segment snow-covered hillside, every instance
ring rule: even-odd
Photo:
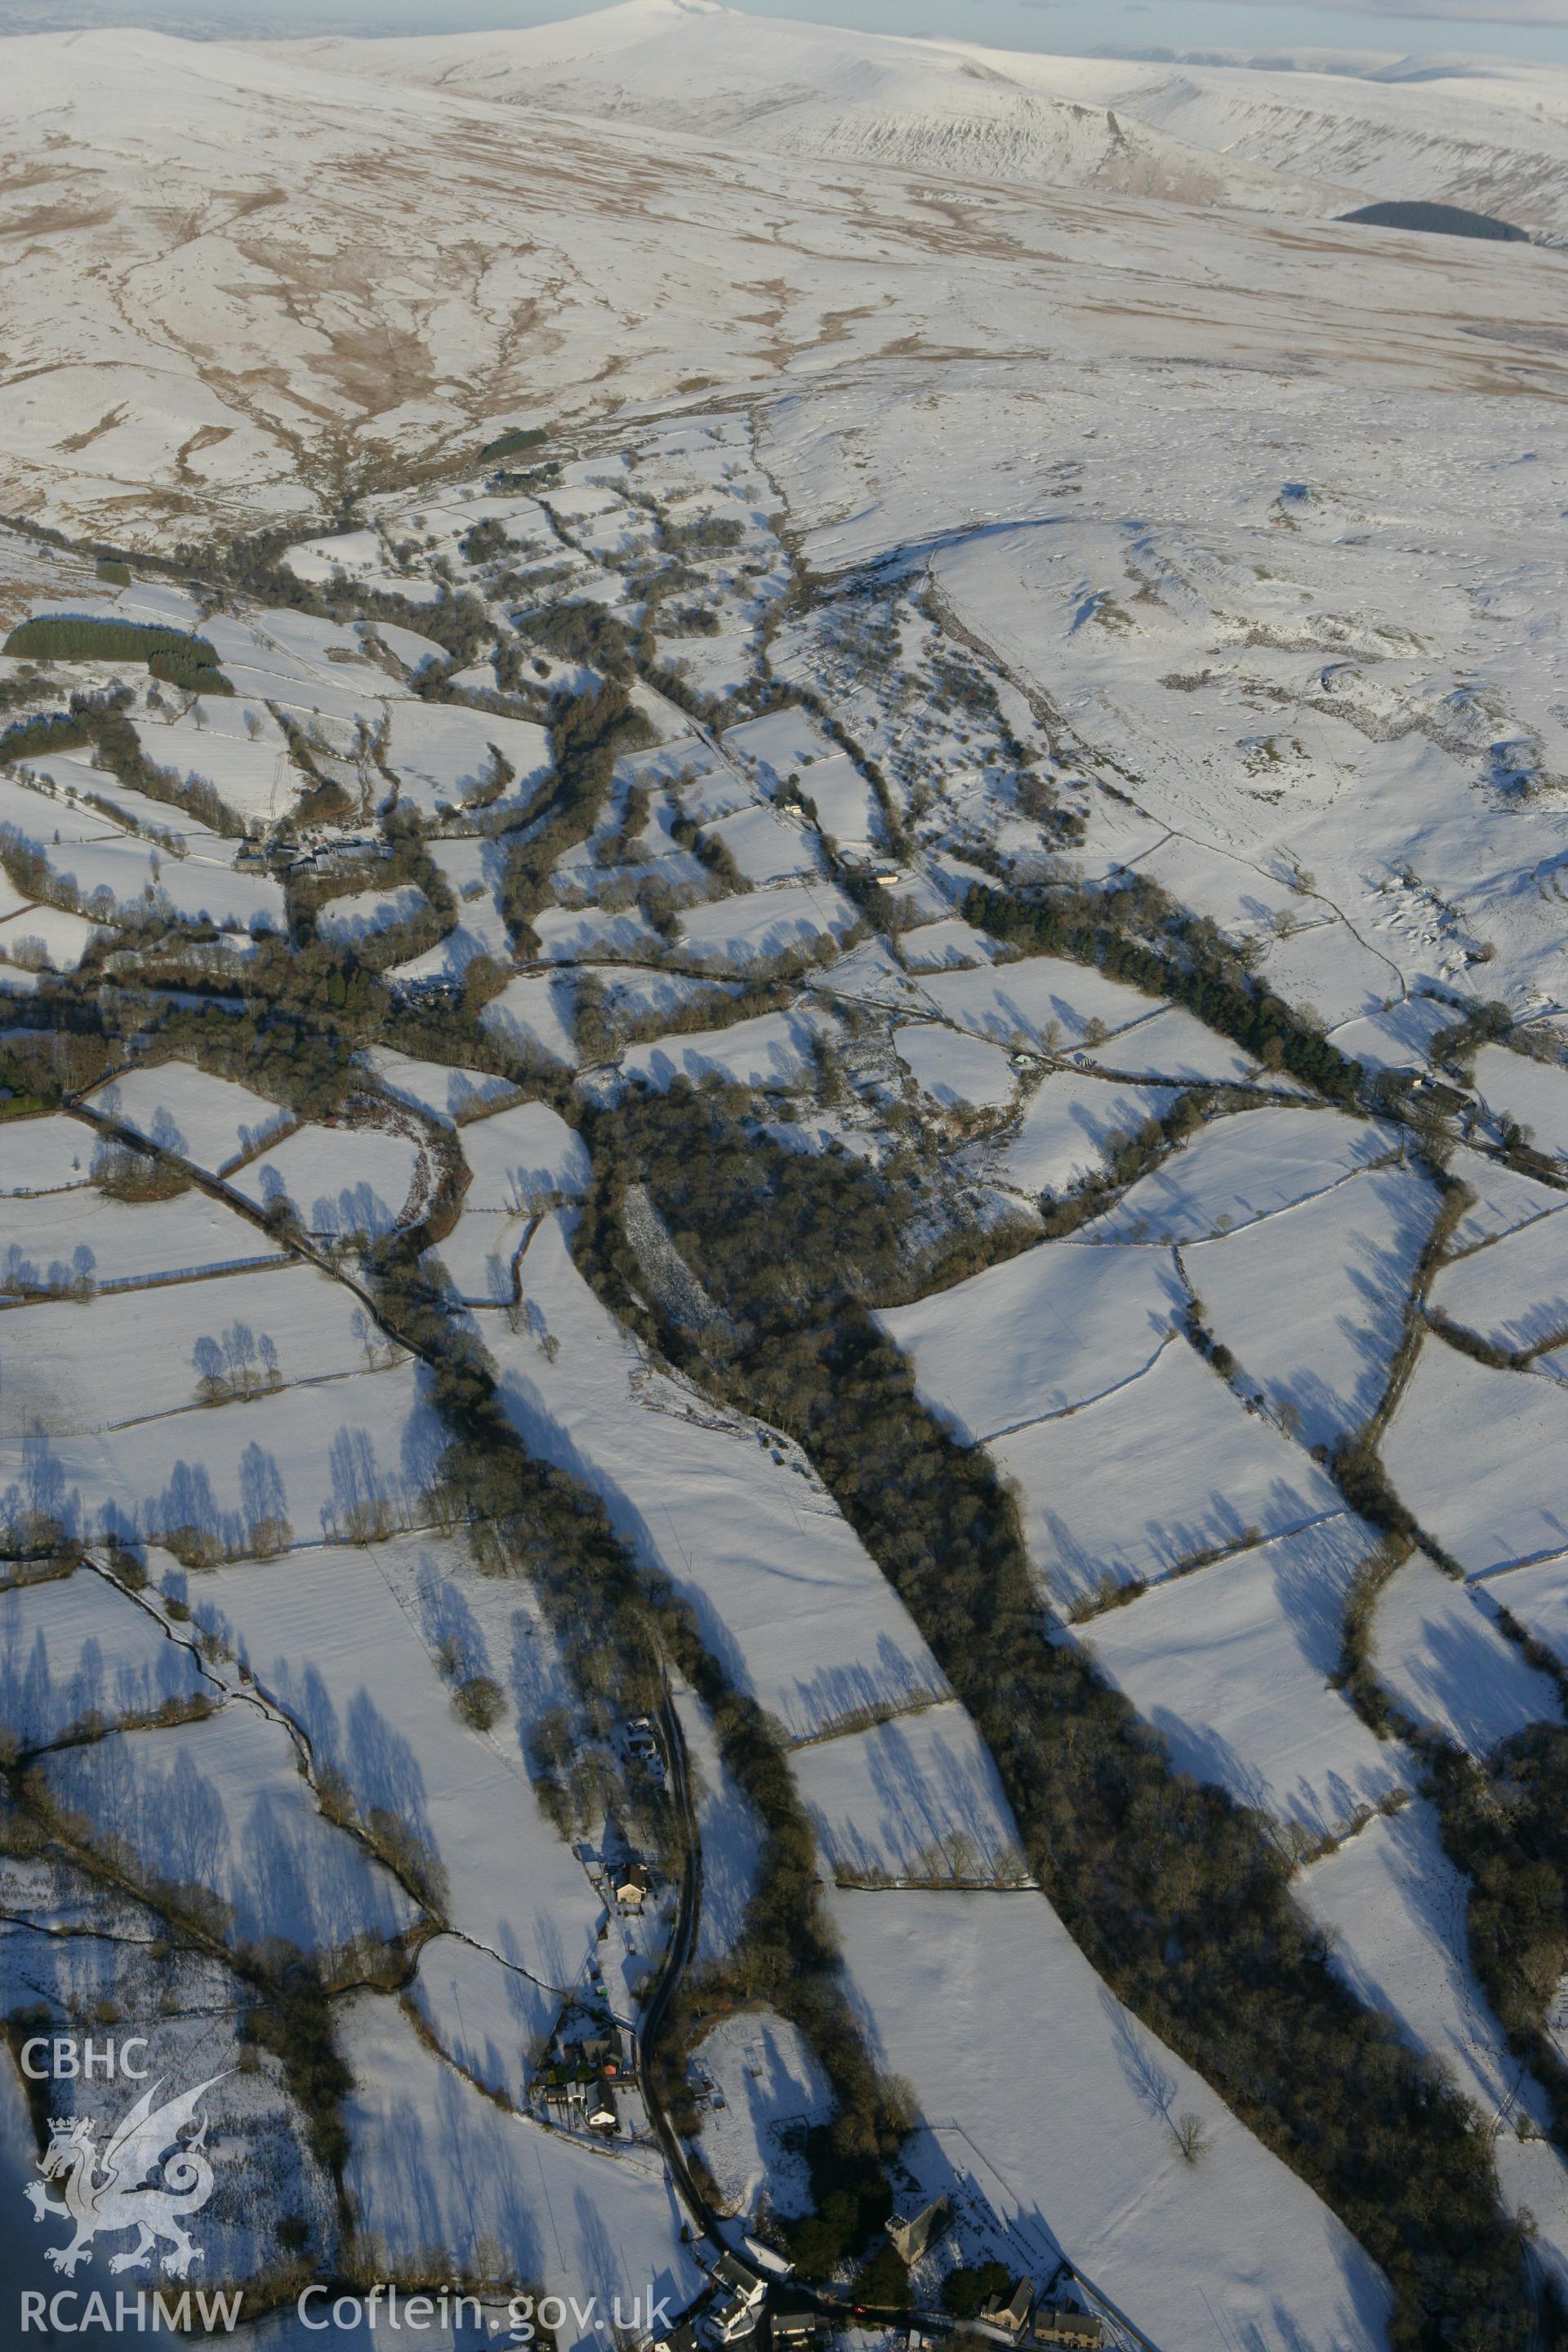
[[[1568,68],[1473,58],[1435,59],[1420,58],[1357,74],[1264,68],[1102,65],[1096,69],[1096,95],[1152,128],[1237,163],[1246,158],[1277,172],[1353,185],[1366,199],[1438,199],[1499,216],[1532,231],[1568,232]]]
[[[1313,215],[1343,208],[1344,188],[1314,185],[1261,162],[1237,161],[1110,110],[1071,61],[1034,58],[946,42],[899,38],[737,12],[714,0],[626,0],[593,15],[526,30],[366,41],[301,42],[295,52],[310,64],[384,81],[414,82],[488,100],[674,129],[738,148],[893,164],[967,180],[1072,186]]]
[[[1036,505],[1053,463],[1079,457],[1083,427],[1062,434],[1065,402],[1126,358],[1248,371],[1271,397],[1279,380],[1377,381],[1401,400],[1552,381],[1563,364],[1549,328],[1563,268],[1556,256],[1522,246],[1497,250],[1108,191],[1089,129],[1077,187],[958,180],[941,153],[876,163],[714,147],[716,104],[676,129],[661,99],[656,125],[563,118],[539,105],[499,104],[486,86],[427,88],[365,77],[396,58],[393,43],[272,52],[118,31],[29,37],[10,43],[0,122],[16,166],[0,205],[6,236],[5,327],[27,362],[0,384],[0,510],[144,547],[294,519],[304,536],[359,489],[412,486],[511,422],[573,421],[716,393],[855,391],[850,426],[921,368],[1023,368],[1039,395],[1028,425],[1006,427],[1007,505],[966,506],[965,522]],[[994,86],[905,47],[897,69],[983,93]],[[1093,385],[1095,430],[1141,387]],[[1307,478],[1316,461],[1281,452],[1280,477]]]
[[[1435,198],[1499,215],[1531,229],[1568,230],[1568,71],[1459,58],[1427,70],[1312,71],[1307,59],[1282,68],[1146,64],[999,50],[942,37],[902,38],[739,12],[715,0],[623,0],[590,16],[523,30],[412,38],[301,42],[295,52],[313,65],[387,81],[410,81],[491,100],[678,129],[741,148],[888,163],[970,179],[1095,188],[1322,217],[1378,198]]]

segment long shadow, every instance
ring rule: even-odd
[[[200,1685],[200,1677],[186,1650],[160,1639],[144,1657],[116,1656],[111,1668],[101,1639],[94,1633],[73,1635],[69,1614],[61,1625],[53,1622],[66,1612],[68,1589],[51,1583],[30,1594],[17,1590],[0,1597],[0,1722],[24,1747],[39,1744],[89,1720],[153,1713],[167,1699],[184,1697]],[[110,1638],[130,1605],[91,1579],[88,1601],[100,1605]],[[74,1661],[67,1663],[73,1639],[77,1644]]]
[[[369,1691],[362,1686],[349,1704],[343,1768],[363,1805],[390,1811],[426,1844],[435,1844],[426,1808],[427,1790],[416,1753],[409,1740],[384,1716]]]
[[[429,1644],[450,1661],[454,1679],[460,1680],[490,1673],[490,1659],[483,1630],[469,1603],[450,1578],[435,1577],[420,1584],[418,1601],[421,1623]]]
[[[1451,1588],[1455,1610],[1476,1614],[1478,1638],[1468,1640],[1465,1624],[1449,1616],[1424,1620],[1419,1652],[1406,1651],[1396,1662],[1404,1692],[1415,1695],[1417,1709],[1450,1732],[1471,1754],[1483,1758],[1494,1745],[1536,1720],[1562,1718],[1562,1707],[1550,1684],[1510,1647],[1500,1652],[1480,1638],[1487,1623],[1468,1589]]]

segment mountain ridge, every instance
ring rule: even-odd
[[[514,31],[265,44],[267,49],[378,82],[413,83],[489,100],[670,129],[780,153],[867,162],[1020,186],[1091,186],[1171,201],[1330,218],[1357,192],[1289,176],[1248,158],[1237,163],[1121,116],[1087,89],[1049,86],[1068,66],[1091,84],[1098,71],[1088,60],[1043,59],[943,40],[858,34],[841,27],[751,16],[712,0],[622,0],[584,16]]]
[[[1511,394],[1559,371],[1533,324],[1556,290],[1557,257],[1527,246],[1484,248],[1218,207],[1201,209],[1115,189],[1012,186],[856,157],[822,159],[479,98],[459,88],[391,84],[288,54],[117,30],[17,38],[0,102],[13,167],[0,196],[9,349],[26,356],[0,376],[0,512],[134,547],[309,520],[476,454],[500,420],[573,425],[722,395],[780,400],[879,381],[889,398],[930,371],[1025,369],[1037,388],[1091,373],[1224,368],[1238,374]]]
[[[502,102],[679,129],[780,152],[846,157],[1017,185],[1093,185],[1199,205],[1335,218],[1357,204],[1401,199],[1447,202],[1502,215],[1536,233],[1568,231],[1568,75],[1456,57],[1436,81],[1415,77],[1411,60],[1388,61],[1373,75],[1145,62],[1000,50],[950,38],[875,35],[735,11],[716,0],[619,0],[617,6],[518,31],[265,44],[270,48],[377,83],[413,81]]]

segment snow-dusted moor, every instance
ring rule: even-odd
[[[286,2352],[322,2340],[608,2351],[1538,2352],[1568,2337],[1568,67],[1364,52],[1184,65],[1004,52],[667,0],[626,1],[531,30],[238,41],[131,29],[5,34],[0,533],[0,2344],[184,2333]]]

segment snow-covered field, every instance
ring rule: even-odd
[[[484,2089],[521,2105],[533,2071],[529,2062],[531,2047],[553,2026],[560,2005],[559,1995],[512,1965],[459,1936],[441,1936],[424,1948],[410,1994],[414,2007],[444,2052]]]
[[[269,1144],[230,1178],[235,1190],[262,1209],[279,1200],[293,1203],[305,1228],[314,1234],[385,1234],[400,1221],[417,1190],[425,1157],[422,1147],[405,1134],[361,1126],[346,1130],[313,1125],[301,1126],[278,1144]]]
[[[1389,1153],[1394,1139],[1386,1130],[1330,1112],[1269,1107],[1215,1120],[1171,1163],[1131,1185],[1120,1204],[1089,1229],[1097,1238],[1197,1242],[1312,1199]]]
[[[1298,1882],[1301,1899],[1314,1916],[1336,1928],[1335,1964],[1342,1975],[1395,2017],[1412,2039],[1456,2069],[1465,2090],[1479,2103],[1488,2119],[1510,2113],[1521,2093],[1522,2071],[1485,2008],[1466,1958],[1465,1882],[1442,1852],[1434,1813],[1419,1800],[1396,1815],[1373,1821],[1360,1835],[1307,1870]]]
[[[1121,1030],[1083,1058],[1097,1060],[1124,1076],[1194,1083],[1251,1083],[1267,1075],[1239,1048],[1205,1026],[1181,1007],[1169,1007]]]
[[[1333,1853],[1310,1866],[1297,1882],[1303,1904],[1331,1935],[1332,1965],[1363,2000],[1389,2014],[1405,2039],[1436,2061],[1476,2105],[1490,2132],[1505,2204],[1535,2215],[1542,2255],[1559,2280],[1568,2275],[1568,2166],[1542,2133],[1550,2112],[1545,2095],[1507,2044],[1469,1966],[1466,1926],[1467,1883],[1444,1854],[1434,1813],[1418,1800],[1393,1818],[1379,1818]]]
[[[79,1282],[103,1288],[217,1271],[282,1256],[279,1245],[236,1213],[195,1189],[168,1201],[132,1204],[119,1202],[92,1188],[79,1186],[70,1191],[15,1198],[6,1211],[4,1253],[0,1259],[0,1293]],[[90,1147],[94,1139],[81,1127],[70,1130]]]
[[[997,1174],[1006,1182],[1030,1193],[1064,1192],[1086,1176],[1100,1172],[1108,1144],[1116,1137],[1136,1133],[1148,1119],[1161,1118],[1175,1097],[1171,1088],[1117,1084],[1083,1072],[1068,1071],[1051,1074],[1027,1097],[1016,1129],[997,1159]]]
[[[406,1365],[400,1369],[357,1372],[322,1387],[288,1388],[213,1411],[174,1412],[105,1436],[0,1436],[0,1526],[28,1503],[51,1509],[69,1529],[91,1536],[117,1531],[130,1538],[179,1537],[202,1548],[237,1555],[292,1540],[312,1544],[420,1522],[446,1436],[424,1396],[421,1371]]]
[[[812,1006],[742,1021],[710,1034],[677,1034],[632,1046],[623,1055],[621,1067],[626,1076],[662,1089],[682,1076],[695,1083],[710,1073],[749,1087],[789,1090],[800,1085],[813,1068],[813,1048],[818,1039],[831,1043],[837,1031],[830,1016]]]
[[[921,1397],[971,1442],[986,1439],[1100,1397],[1147,1370],[1164,1346],[1185,1305],[1185,1294],[1169,1254],[1156,1251],[1100,1252],[1075,1243],[1040,1246],[911,1306],[885,1312],[878,1318],[889,1338],[910,1357]]]
[[[1568,1225],[1557,1225],[1549,1213],[1440,1271],[1431,1289],[1432,1305],[1457,1323],[1479,1333],[1494,1347],[1508,1351],[1534,1349],[1568,1332]]]
[[[1006,2225],[1011,2268],[1046,2283],[1064,2253],[1100,2295],[1171,2352],[1210,2352],[1226,2329],[1269,2352],[1345,2352],[1383,2343],[1388,2293],[1378,2271],[1307,2188],[1251,2137],[1198,2077],[1131,2016],[1097,1979],[1040,1894],[843,1893],[832,1898],[854,1999],[882,2063],[909,2079],[933,2129],[920,2161],[922,2198],[976,2188]],[[1205,2148],[1197,2163],[1184,2160],[1177,2127],[1194,2117]],[[1027,2020],[1048,2020],[1048,2030],[1025,2030]]]
[[[41,968],[56,971],[74,971],[79,967],[88,948],[103,935],[105,926],[65,909],[45,905],[32,905],[0,922],[0,956],[19,973]]]
[[[1397,1748],[1377,1740],[1329,1681],[1338,1668],[1343,1602],[1350,1578],[1373,1547],[1371,1532],[1344,1516],[1254,1547],[1156,1589],[1095,1619],[1086,1639],[1096,1663],[1164,1737],[1177,1769],[1226,1788],[1236,1800],[1317,1837],[1342,1835],[1362,1812],[1409,1786],[1409,1769]]]
[[[582,908],[549,908],[539,913],[532,926],[542,957],[560,963],[612,957],[631,957],[658,951],[657,933],[636,911],[618,912],[597,907]]]
[[[921,986],[908,975],[885,940],[872,936],[827,961],[813,985],[822,993],[891,1011],[900,1011],[920,1020],[928,1019],[933,1008]]]
[[[14,1200],[20,1196],[54,1194],[87,1186],[100,1139],[92,1129],[82,1122],[63,1117],[7,1121],[0,1151],[0,1192]]]
[[[543,729],[517,719],[457,707],[406,699],[393,706],[385,761],[400,778],[404,795],[426,816],[461,807],[497,778],[497,754],[510,772],[504,790],[524,801],[544,778],[549,765],[547,739]]]
[[[444,1236],[426,1262],[441,1265],[458,1298],[468,1305],[505,1307],[513,1300],[515,1263],[532,1229],[533,1213],[465,1207],[451,1232]]]
[[[333,1545],[276,1560],[244,1562],[194,1582],[188,1596],[199,1625],[221,1634],[253,1674],[258,1686],[306,1733],[317,1761],[342,1776],[364,1819],[381,1808],[405,1823],[446,1871],[453,1926],[502,1960],[544,1984],[567,1990],[579,1976],[603,1908],[579,1864],[539,1810],[522,1754],[531,1725],[554,1691],[548,1637],[518,1594],[500,1640],[479,1622],[473,1593],[479,1581],[459,1542],[425,1534],[364,1545]],[[457,1643],[460,1675],[491,1675],[506,1696],[506,1712],[489,1735],[469,1729],[459,1718],[437,1658],[444,1641]]]
[[[1486,1606],[1494,1598],[1550,1643],[1550,1634],[1533,1619],[1526,1595],[1532,1585],[1549,1596],[1568,1595],[1560,1561],[1492,1580],[1482,1588],[1457,1583],[1418,1554],[1398,1570],[1378,1597],[1374,1628],[1376,1671],[1385,1687],[1414,1717],[1479,1757],[1531,1723],[1562,1720],[1562,1703],[1551,1679],[1528,1663],[1518,1645],[1501,1631]]]
[[[1454,1152],[1451,1167],[1475,1196],[1455,1229],[1453,1252],[1466,1253],[1518,1230],[1564,1205],[1561,1192],[1535,1178],[1486,1158],[1477,1151],[1461,1148]]]
[[[1542,1153],[1557,1158],[1568,1157],[1568,1073],[1558,1067],[1543,1065],[1490,1044],[1478,1053],[1475,1065],[1477,1089],[1489,1110],[1522,1129]]]
[[[520,1268],[529,1317],[515,1335],[493,1318],[486,1332],[508,1413],[530,1449],[575,1474],[600,1495],[616,1528],[647,1564],[660,1570],[689,1601],[708,1640],[737,1681],[797,1738],[827,1729],[867,1706],[896,1706],[925,1694],[945,1695],[944,1678],[900,1604],[801,1456],[759,1441],[765,1433],[706,1410],[693,1394],[647,1367],[637,1346],[594,1297],[571,1260],[560,1215],[546,1216],[534,1233]],[[552,1360],[541,1342],[560,1342]]]
[[[1379,1402],[1402,1332],[1405,1301],[1438,1202],[1433,1186],[1418,1173],[1403,1167],[1380,1168],[1187,1251],[1184,1263],[1209,1326],[1262,1389],[1275,1412],[1285,1412],[1308,1444],[1327,1444],[1364,1421]]]
[[[1015,1883],[1025,1874],[1016,1827],[991,1759],[966,1713],[951,1702],[910,1712],[873,1727],[797,1748],[793,1759],[795,1780],[816,1824],[820,1851],[841,1882]]]
[[[411,921],[429,909],[424,893],[409,885],[391,889],[347,894],[329,901],[317,917],[317,936],[338,946],[373,939],[378,933]]]
[[[177,804],[151,797],[79,752],[46,756],[26,763],[19,772],[46,785],[58,802],[63,793],[68,814],[59,827],[64,840],[111,837],[116,824],[146,834],[178,856],[184,850],[204,863],[229,866],[235,862],[236,845]]]
[[[1384,1459],[1393,1482],[1420,1519],[1469,1573],[1483,1573],[1561,1551],[1568,1536],[1568,1391],[1546,1375],[1495,1370],[1428,1339],[1384,1444]]]
[[[764,2190],[773,2211],[787,2219],[810,2209],[809,2185],[800,2154],[779,2137],[831,2118],[833,2092],[808,2042],[786,2020],[764,2011],[725,2020],[705,2035],[694,2053],[695,2062],[714,2088],[704,2109],[699,2146],[728,2210],[750,2217]]]
[[[431,947],[391,969],[391,978],[410,985],[443,979],[461,979],[468,967],[481,955],[507,968],[511,961],[511,940],[500,904],[499,890],[505,853],[498,843],[481,837],[434,841],[430,846],[431,858],[458,901],[458,922]]]
[[[231,1907],[233,1935],[247,1942],[279,1936],[307,1950],[336,1952],[362,1933],[392,1935],[410,1922],[415,1908],[389,1874],[318,1811],[286,1730],[237,1701],[201,1723],[110,1735],[101,1741],[49,1755],[42,1766],[53,1799],[68,1811],[86,1814],[100,1833],[126,1841],[145,1875],[208,1890]]]
[[[1488,1580],[1487,1591],[1525,1633],[1538,1639],[1561,1664],[1568,1665],[1568,1549]]]
[[[724,845],[744,879],[756,887],[819,873],[820,862],[809,834],[798,825],[787,824],[771,809],[758,805],[742,810],[710,825],[710,835]]]
[[[465,1213],[488,1211],[512,1213],[581,1195],[587,1186],[590,1171],[588,1157],[581,1139],[557,1113],[542,1103],[533,1100],[467,1123],[460,1131],[460,1148],[472,1179],[464,1199]]]
[[[0,1424],[9,1434],[123,1430],[227,1396],[230,1403],[206,1403],[205,1411],[244,1412],[246,1402],[296,1384],[336,1383],[366,1369],[366,1343],[356,1335],[365,1319],[343,1287],[309,1267],[284,1258],[245,1275],[214,1274],[196,1283],[102,1294],[85,1302],[53,1300],[12,1308],[0,1320]],[[193,1424],[187,1442],[199,1452],[202,1440]],[[376,1361],[385,1362],[387,1350],[374,1345]],[[331,1411],[325,1394],[319,1409]]]
[[[742,1933],[747,1906],[758,1883],[764,1834],[759,1817],[724,1765],[710,1717],[694,1694],[676,1693],[675,1702],[687,1749],[694,1805],[703,1855],[703,1876],[697,1949],[700,1960],[721,1960]]]
[[[922,980],[924,992],[950,1022],[1008,1046],[1083,1046],[1094,1024],[1100,1034],[1114,1034],[1148,1015],[1152,1008],[1149,997],[1080,965],[1042,956],[990,967],[938,972]]]
[[[840,751],[815,764],[803,779],[802,791],[811,798],[822,833],[844,847],[864,852],[881,841],[883,829],[879,804],[870,783],[847,755]]]
[[[933,1024],[909,1024],[895,1031],[895,1050],[919,1088],[937,1105],[947,1109],[985,1109],[997,1108],[1011,1101],[1017,1077],[1005,1054],[992,1043]]]
[[[996,950],[988,936],[960,918],[948,918],[919,926],[903,933],[900,944],[902,960],[912,973],[992,962]]]
[[[511,1101],[516,1091],[509,1081],[487,1073],[412,1057],[389,1047],[371,1046],[364,1054],[365,1066],[387,1093],[447,1123],[471,1117]]]
[[[721,898],[689,911],[679,919],[682,946],[693,961],[719,967],[744,966],[850,935],[859,921],[856,908],[836,885],[785,883],[735,898]]]
[[[0,1719],[10,1737],[24,1747],[42,1744],[94,1717],[107,1721],[152,1714],[169,1702],[185,1702],[204,1686],[192,1651],[170,1641],[153,1618],[100,1578],[83,1569],[72,1575],[0,1594]]]
[[[157,1066],[132,1068],[87,1097],[88,1107],[100,1116],[214,1173],[226,1173],[297,1121],[285,1107],[268,1102],[232,1081],[214,1076],[186,1063],[172,1061]]]
[[[167,854],[167,847],[102,818],[68,813],[47,787],[67,778],[91,790],[95,772],[67,761],[37,762],[28,771],[37,789],[0,777],[0,845],[39,858],[54,883],[94,925],[113,926],[159,910],[171,919],[259,934],[285,929],[282,887],[268,876],[234,870],[228,861]],[[80,948],[82,934],[69,935]]]
[[[395,2005],[362,1995],[345,2006],[343,2050],[356,2084],[346,2109],[351,2145],[346,2180],[367,2243],[381,2254],[383,2268],[417,2265],[437,2250],[438,2276],[476,2274],[490,2252],[502,2277],[530,2282],[591,2310],[612,2311],[617,2292],[628,2319],[634,2293],[646,2315],[649,2288],[669,2312],[682,2309],[701,2282],[689,2249],[682,2244],[679,2210],[657,2165],[614,2158],[501,2111],[432,2054]],[[584,2352],[599,2343],[591,2320],[574,2322],[569,2309],[559,2336],[562,2352]]]
[[[574,981],[567,974],[521,974],[511,980],[483,1008],[480,1025],[499,1040],[542,1064],[575,1067],[579,1057],[572,1029],[572,1011],[575,995]]]
[[[725,751],[757,774],[773,791],[795,778],[808,791],[812,782],[801,773],[812,764],[834,758],[837,748],[810,712],[798,705],[771,711],[728,731],[722,742]]]
[[[185,786],[204,783],[215,791],[224,806],[243,821],[267,824],[288,813],[306,783],[301,771],[290,762],[286,736],[259,692],[237,704],[219,698],[199,698],[181,715],[138,718],[138,730],[147,759]],[[177,813],[159,810],[159,820],[165,823]],[[279,681],[267,680],[276,693]]]
[[[1235,1549],[1329,1517],[1340,1507],[1337,1492],[1322,1471],[1260,1416],[1253,1414],[1184,1342],[1173,1340],[1152,1368],[1078,1410],[1030,1422],[990,1440],[991,1454],[1004,1477],[1016,1481],[1028,1554],[1047,1591],[1063,1604],[1086,1600],[1104,1584],[1158,1580],[1219,1550]]]

